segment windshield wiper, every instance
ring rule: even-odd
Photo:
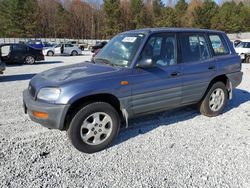
[[[101,61],[100,62],[100,63],[109,65],[114,66],[114,64],[113,64],[108,60],[104,58],[98,58],[94,60],[92,60],[96,63],[97,61]],[[99,63],[99,62],[98,62],[98,63]]]

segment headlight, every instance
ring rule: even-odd
[[[60,94],[60,89],[58,88],[43,88],[39,90],[37,97],[39,99],[47,101],[54,101],[58,99]]]

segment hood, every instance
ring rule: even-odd
[[[57,86],[74,80],[91,78],[101,76],[105,74],[109,74],[113,72],[115,72],[119,70],[119,68],[115,67],[106,66],[106,65],[87,63],[89,62],[82,62],[82,63],[66,66],[58,67],[41,73],[32,78],[31,83],[39,87],[38,85],[50,85]]]

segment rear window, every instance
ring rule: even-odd
[[[8,56],[10,52],[10,45],[5,45],[7,46],[2,46],[1,49],[1,56],[4,56],[2,57],[7,56]]]
[[[225,55],[229,54],[229,50],[224,40],[220,35],[215,35],[215,34],[213,35],[209,35],[209,38],[211,42],[214,53],[217,56],[221,55]]]

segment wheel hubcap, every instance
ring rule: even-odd
[[[81,137],[84,143],[91,145],[97,145],[103,143],[110,135],[111,134],[113,125],[111,117],[107,114],[103,112],[97,112],[92,114],[86,118],[81,126],[80,131]]]
[[[30,56],[29,55],[26,59],[26,63],[29,64],[33,64],[34,62],[34,58]]]
[[[209,101],[209,106],[212,111],[216,111],[220,110],[223,105],[225,97],[224,92],[221,88],[218,88],[214,90],[210,96]]]

